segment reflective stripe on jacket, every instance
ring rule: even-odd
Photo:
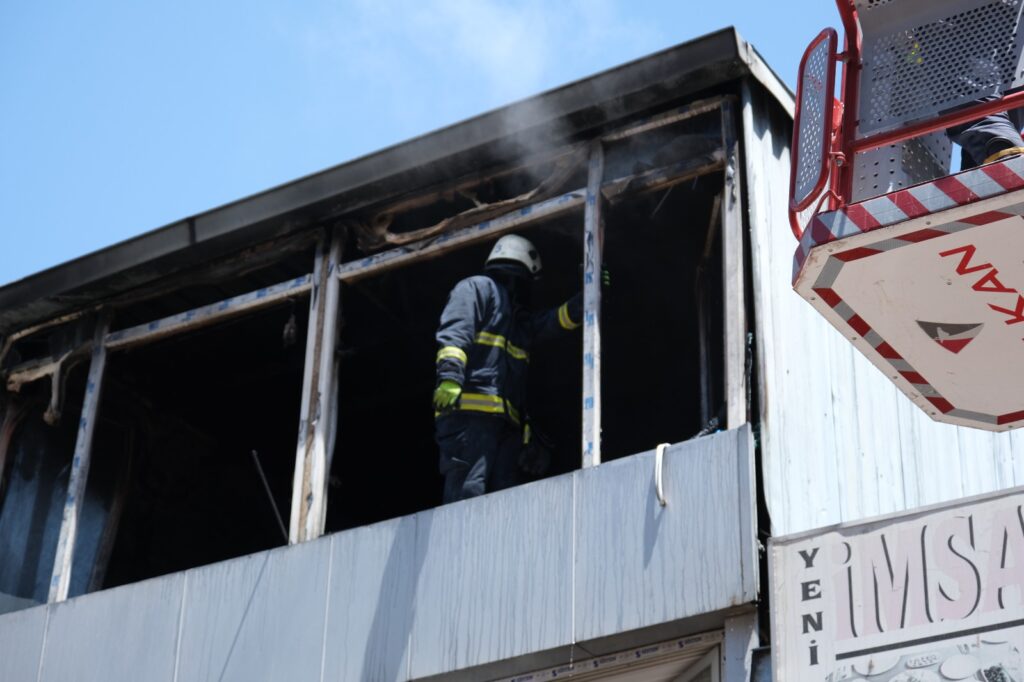
[[[508,292],[488,275],[478,275],[460,281],[451,291],[437,331],[437,381],[453,380],[464,388],[456,409],[504,415],[518,424],[525,404],[527,370],[532,345],[579,327],[582,317],[582,297],[578,294],[560,307],[537,313],[514,306]]]

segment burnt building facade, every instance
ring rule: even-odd
[[[0,288],[0,369],[5,383],[0,416],[0,678],[90,680],[293,679],[297,680],[520,679],[746,680],[768,672],[760,647],[768,642],[761,543],[770,533],[777,456],[765,448],[784,433],[772,390],[782,385],[768,337],[789,280],[773,278],[784,252],[792,95],[735,30],[727,29],[160,229]],[[554,454],[550,474],[511,489],[443,506],[431,407],[437,319],[450,288],[478,271],[493,241],[512,231],[530,238],[544,256],[544,277],[533,292],[537,305],[555,305],[580,290],[585,302],[582,331],[537,350],[530,359],[530,420],[549,437]],[[601,264],[612,272],[612,287],[601,291]],[[810,336],[834,333],[808,320]]]

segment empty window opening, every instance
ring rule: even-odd
[[[722,312],[720,206],[723,178],[721,172],[700,171],[704,174],[638,195],[620,197],[606,206],[604,256],[612,283],[602,294],[602,437],[604,457],[608,460],[645,451],[662,442],[679,442],[692,437],[722,415]],[[464,277],[480,273],[494,239],[343,284],[339,352],[338,430],[330,480],[327,531],[339,530],[419,511],[440,504],[442,489],[430,396],[435,386],[436,328],[450,289]],[[582,330],[531,349],[527,407],[531,428],[552,447],[552,461],[547,476],[579,469],[581,458],[582,386]],[[544,263],[543,274],[533,289],[534,309],[558,306],[580,290],[582,277],[582,211],[577,211],[518,232],[535,243]],[[678,140],[685,160],[713,163],[717,147],[703,135],[668,130],[659,132],[665,139]],[[648,165],[678,160],[677,151]]]
[[[614,204],[606,213],[604,259],[611,276],[611,286],[603,293],[601,326],[602,350],[602,458],[608,460],[645,451],[664,441],[672,443],[690,439],[721,411],[721,356],[722,352],[721,253],[717,216],[713,216],[715,198],[723,186],[720,172]],[[706,337],[702,354],[701,333]]]
[[[119,492],[120,513],[102,586],[119,585],[287,544],[276,514],[288,525],[300,407],[308,311],[308,295],[289,302],[194,332],[109,355],[93,458],[94,468],[109,458],[127,460],[128,473]],[[115,424],[129,435],[119,441],[109,433]],[[120,442],[122,450],[100,447],[102,442]]]
[[[329,494],[327,531],[334,531],[411,513],[441,504],[442,480],[438,470],[438,450],[434,440],[434,417],[431,398],[435,383],[437,345],[435,339],[439,318],[451,289],[463,278],[481,273],[494,239],[347,284],[342,287],[337,438]],[[576,469],[580,456],[581,345],[579,331],[531,349],[528,375],[530,420],[556,445],[552,474]],[[544,271],[532,290],[532,308],[539,309],[559,306],[580,289],[582,255],[579,213],[516,232],[533,241],[541,256]]]

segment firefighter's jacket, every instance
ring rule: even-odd
[[[507,290],[485,274],[461,280],[451,291],[436,334],[439,349],[437,355],[437,381],[450,380],[460,384],[463,389],[456,410],[504,415],[519,425],[526,397],[526,378],[532,345],[579,327],[582,321],[582,298],[579,294],[557,308],[535,313],[514,306]]]

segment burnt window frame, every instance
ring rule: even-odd
[[[746,367],[749,357],[745,295],[742,167],[734,95],[723,95],[689,103],[637,123],[633,123],[587,140],[587,184],[582,187],[404,246],[343,262],[344,231],[336,227],[318,229],[311,272],[273,285],[125,329],[110,331],[112,308],[100,306],[78,315],[97,314],[89,349],[88,377],[48,602],[66,600],[75,544],[75,526],[88,475],[93,435],[108,353],[242,315],[299,295],[310,295],[310,310],[303,373],[303,387],[289,521],[289,545],[314,539],[324,534],[328,481],[337,430],[338,362],[335,351],[338,342],[341,284],[426,257],[497,237],[522,226],[571,211],[582,211],[584,320],[583,329],[581,468],[601,464],[600,417],[601,360],[600,317],[604,202],[617,194],[655,190],[705,174],[722,173],[724,180],[720,210],[724,313],[723,355],[725,418],[720,428],[734,428],[749,420],[748,373]],[[695,158],[616,179],[605,179],[605,147],[612,143],[717,110],[721,121],[721,147],[713,158]],[[25,382],[47,376],[46,362],[32,361],[7,373],[8,382]],[[63,322],[63,318],[14,334],[14,339]],[[12,341],[9,336],[0,352],[1,359]]]

